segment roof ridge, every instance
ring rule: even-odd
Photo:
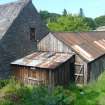
[[[12,2],[1,4],[0,5],[0,6],[4,6],[12,4],[16,4],[20,3],[29,4],[27,3],[32,2],[32,0],[17,0]]]
[[[77,33],[81,33],[79,34],[84,33],[97,33],[95,32],[101,33],[105,33],[105,31],[89,31],[85,32],[49,32],[53,34],[59,34],[57,33],[65,34],[63,33],[68,34],[75,33],[73,34]]]
[[[18,2],[24,2],[26,4],[30,2],[32,2],[32,0],[18,0]]]

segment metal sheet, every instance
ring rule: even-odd
[[[57,39],[63,42],[68,46],[71,48],[72,48],[73,51],[77,53],[85,59],[90,62],[91,61],[92,61],[105,54],[105,32],[79,32],[75,33],[71,32],[63,32],[59,33],[61,32],[55,32],[57,33],[52,33]],[[77,48],[73,47],[75,46],[79,46],[79,49],[83,49],[78,51],[77,52]],[[88,55],[86,54],[91,55],[91,60],[90,57],[84,55]]]
[[[71,58],[74,54],[65,53],[61,53],[49,52],[36,52],[34,53],[29,55],[25,57],[15,61],[10,64],[14,65],[27,66],[31,67],[42,68],[53,69],[57,67],[61,64],[65,62]]]

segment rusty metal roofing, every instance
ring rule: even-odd
[[[96,32],[79,32],[75,33],[71,32],[60,32],[50,33],[52,34],[58,39],[63,42],[68,46],[75,52],[85,59],[85,60],[89,62],[94,60],[100,57],[105,54],[105,32],[98,32],[94,31]]]
[[[54,69],[60,65],[61,64],[65,62],[70,59],[73,55],[74,54],[62,53],[48,52],[36,52],[32,54],[20,59],[15,61],[10,64],[15,65],[25,66],[38,68],[53,69]]]

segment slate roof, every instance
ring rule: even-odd
[[[85,59],[86,61],[90,62],[104,55],[105,55],[105,33],[104,31],[102,32],[80,32],[76,33],[68,32],[58,32],[52,33],[56,38],[63,42],[68,46],[75,52]]]
[[[2,38],[7,31],[9,27],[10,27],[13,22],[17,17],[21,11],[31,0],[19,0],[15,2],[14,2],[1,5],[0,6],[0,39],[2,39]]]
[[[55,69],[55,68],[69,60],[74,54],[62,53],[48,52],[35,52],[27,56],[15,61],[10,64],[12,65],[16,65],[23,66],[32,67],[46,69]]]

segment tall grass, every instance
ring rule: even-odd
[[[66,88],[59,86],[54,88],[52,92],[53,93],[49,93],[48,89],[46,87],[36,86],[26,86],[22,85],[13,79],[9,80],[9,83],[8,81],[6,86],[6,83],[1,90],[0,88],[0,95],[3,94],[3,96],[4,97],[0,98],[0,105],[105,105],[105,73],[103,73],[98,79],[98,80],[92,83],[87,85],[88,86],[81,87],[77,87],[77,86],[73,84],[69,86]]]
[[[82,88],[82,95],[81,92],[77,93],[79,92],[75,92],[77,96],[77,98],[75,102],[75,105],[84,105],[85,102],[85,105],[105,105],[105,72],[101,75],[100,76],[97,81],[95,81]]]

